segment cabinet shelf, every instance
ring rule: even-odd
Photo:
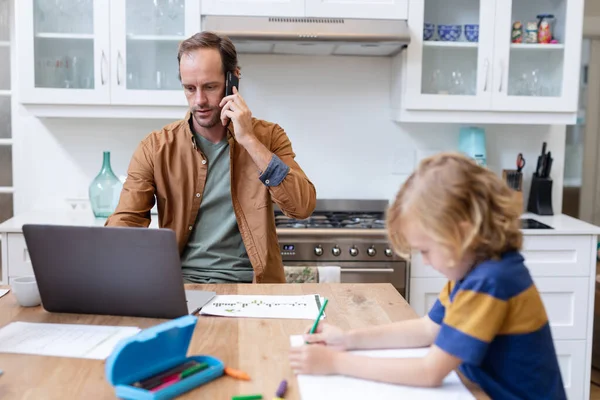
[[[87,34],[65,33],[44,32],[40,32],[35,34],[35,38],[54,39],[65,39],[86,40],[90,40],[94,39],[94,34]]]
[[[533,44],[519,43],[513,43],[510,47],[515,50],[550,50],[548,51],[557,50],[564,50],[565,47],[564,44],[537,44],[531,43]]]
[[[160,41],[177,42],[185,40],[185,36],[173,35],[144,35],[128,34],[127,37],[128,40],[137,41]]]
[[[433,47],[456,48],[478,48],[478,42],[466,42],[458,41],[454,42],[450,41],[424,41],[423,44],[424,47]]]

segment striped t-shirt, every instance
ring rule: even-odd
[[[566,399],[561,375],[545,308],[522,257],[518,252],[504,254],[501,260],[482,262],[460,281],[447,283],[428,316],[441,327],[434,344],[443,350],[461,359],[462,363],[459,368],[469,379],[478,384],[492,399]]]

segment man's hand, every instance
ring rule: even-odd
[[[336,368],[336,359],[340,353],[340,352],[319,344],[312,344],[310,345],[304,345],[300,347],[291,347],[289,357],[290,365],[295,374],[304,374],[325,375],[337,373]]]
[[[233,122],[236,140],[244,147],[253,139],[255,139],[252,126],[252,113],[234,85],[232,95],[224,97],[221,101],[219,105],[222,109],[221,114],[221,120],[224,127],[229,119]]]

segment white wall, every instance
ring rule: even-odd
[[[318,198],[392,198],[407,175],[392,174],[395,157],[407,157],[411,167],[421,155],[434,151],[456,149],[460,125],[442,124],[397,124],[389,119],[389,97],[391,62],[388,58],[278,56],[245,55],[241,57],[242,72],[241,91],[256,117],[278,122],[290,136],[300,164],[316,186]],[[103,149],[112,151],[113,169],[117,175],[125,174],[130,156],[138,142],[149,132],[169,122],[153,120],[100,120],[38,119],[29,115],[22,107],[18,107],[14,115],[15,155],[15,213],[32,209],[66,207],[65,198],[87,197],[87,187],[100,168]],[[548,141],[548,147],[555,157],[552,174],[555,181],[554,210],[561,211],[565,132],[565,126],[498,126],[484,126],[487,133],[488,164],[500,174],[502,168],[514,168],[517,153],[522,152],[527,160],[525,175],[531,177],[543,141]]]

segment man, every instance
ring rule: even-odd
[[[189,111],[184,119],[170,124],[148,135],[140,144],[133,155],[117,209],[106,222],[107,226],[147,227],[150,222],[150,212],[156,196],[160,227],[175,230],[181,256],[184,281],[190,283],[281,283],[285,282],[274,217],[273,202],[288,216],[300,219],[309,217],[316,204],[316,190],[295,160],[291,144],[283,129],[276,124],[254,118],[243,98],[234,86],[232,95],[225,97],[225,81],[228,70],[240,77],[236,49],[231,41],[209,32],[201,32],[180,43],[178,57],[181,82],[189,105]]]

